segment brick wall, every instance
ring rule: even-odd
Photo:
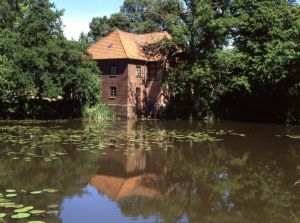
[[[152,106],[154,108],[157,103],[161,103],[163,99],[162,98],[160,86],[161,75],[158,75],[158,79],[154,81],[149,81],[147,75],[148,65],[145,61],[131,60],[127,60],[103,60],[98,62],[98,66],[99,66],[102,72],[102,92],[101,101],[109,105],[114,112],[119,116],[130,117],[135,117],[137,112],[145,107],[145,95],[147,95],[147,104]],[[111,97],[110,92],[110,87],[115,87],[117,91],[117,97]],[[111,71],[111,66],[117,66],[117,75],[110,75]],[[140,99],[136,100],[136,89],[140,87]],[[137,76],[136,73],[137,66],[141,67],[141,76]]]
[[[102,72],[102,90],[101,101],[109,105],[114,112],[119,116],[127,116],[128,110],[127,105],[128,107],[127,99],[128,91],[127,87],[128,77],[128,60],[103,60],[98,62],[98,66]],[[110,87],[115,87],[117,91],[117,97],[110,97]],[[117,66],[117,75],[111,75],[111,66]]]
[[[128,102],[131,106],[129,109],[129,116],[133,116],[137,113],[143,108],[143,104],[144,90],[145,88],[143,83],[144,83],[146,76],[147,69],[146,68],[146,62],[140,61],[131,61],[128,65]],[[137,87],[141,89],[140,101],[141,102],[137,103],[136,96],[136,91]],[[136,72],[137,66],[141,66],[141,75],[140,77],[136,75]]]

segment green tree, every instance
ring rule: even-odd
[[[19,36],[11,31],[6,29],[2,30],[0,28],[0,110],[1,114],[4,114],[9,117],[12,114],[18,112],[20,108],[23,101],[29,98],[30,92],[33,88],[33,82],[30,76],[26,75],[21,69],[18,64],[17,59],[19,55],[24,49],[19,43]]]
[[[77,100],[81,102],[82,106],[87,105],[94,105],[99,101],[100,89],[100,82],[99,71],[89,55],[86,52],[84,46],[73,41],[66,40],[61,29],[62,22],[61,21],[62,12],[55,9],[54,5],[47,0],[28,0],[25,4],[28,8],[27,14],[21,22],[18,29],[22,43],[27,49],[22,56],[22,68],[27,72],[33,75],[34,80],[36,87],[36,96],[41,98],[45,97],[50,98],[54,98],[61,96],[69,100]]]
[[[247,73],[251,79],[254,88],[259,88],[267,86],[269,92],[278,86],[283,87],[284,82],[288,82],[292,84],[299,82],[295,74],[299,72],[299,42],[300,31],[299,27],[300,19],[300,13],[299,6],[295,6],[284,0],[274,0],[270,1],[260,1],[256,2],[240,1],[236,1],[232,8],[233,13],[237,19],[237,28],[233,33],[235,41],[234,46],[241,52],[248,56],[245,62],[247,65]],[[291,83],[288,79],[293,80]]]
[[[0,29],[0,77],[1,81],[0,88],[1,95],[0,100],[1,117],[7,116],[22,117],[26,117],[31,112],[37,114],[43,112],[43,110],[30,104],[32,98],[41,102],[45,100],[63,98],[63,100],[78,104],[78,110],[83,111],[85,106],[93,106],[99,103],[101,86],[99,70],[86,50],[86,44],[73,41],[68,41],[63,35],[61,17],[63,12],[56,9],[54,5],[47,0],[27,0],[22,2],[20,14],[15,19],[13,30],[9,31],[5,29]]]
[[[16,18],[18,14],[19,10],[19,0],[1,0],[0,3],[0,28],[13,28],[13,25]]]
[[[63,14],[63,10],[57,10],[54,4],[49,2],[49,0],[26,0],[23,5],[24,9],[24,14],[16,29],[16,31],[20,33],[21,41],[22,39],[22,44],[26,47],[33,47],[40,46],[47,43],[50,40],[54,40],[59,38],[63,38],[62,23],[61,17]]]
[[[121,8],[120,12],[113,14],[109,17],[97,17],[93,18],[90,24],[90,29],[89,36],[95,41],[102,37],[106,36],[111,32],[116,29],[120,29],[125,31],[137,33],[145,33],[159,31],[170,31],[172,24],[172,27],[179,23],[180,18],[179,18],[178,14],[182,12],[183,8],[183,3],[179,0],[157,0],[153,1],[147,0],[140,1],[134,0],[125,0]]]
[[[240,95],[259,95],[279,95],[283,98],[290,94],[297,96],[299,81],[297,73],[299,73],[299,6],[292,2],[283,0],[273,1],[224,1],[186,0],[184,12],[179,24],[171,32],[175,36],[174,40],[183,46],[189,56],[185,65],[169,70],[169,75],[167,83],[171,80],[172,88],[182,91],[177,95],[187,95],[192,87],[191,95],[195,110],[200,116],[214,115],[217,104],[225,96],[233,92]],[[185,81],[175,81],[179,79],[185,79]]]
[[[131,26],[133,32],[140,33],[152,32],[161,30],[158,23],[154,20],[153,12],[155,7],[156,1],[146,0],[125,0],[121,8],[121,12],[129,19]]]
[[[109,18],[106,16],[102,17],[94,17],[91,22],[89,26],[90,26],[90,30],[88,36],[90,36],[93,40],[94,42],[98,40],[98,39],[103,37],[107,35],[112,31],[112,27],[110,27],[109,22]]]
[[[280,0],[256,1],[251,2],[240,0],[233,3],[231,7],[232,14],[236,20],[231,33],[234,40],[233,45],[237,51],[245,56],[243,72],[246,74],[251,86],[251,92],[250,97],[263,97],[267,99],[273,97],[277,97],[277,102],[270,105],[269,108],[261,106],[257,109],[261,110],[268,109],[277,112],[277,116],[297,116],[298,111],[296,102],[299,97],[299,87],[300,47],[299,37],[300,35],[300,10],[299,6],[290,1]],[[277,108],[275,104],[285,103],[289,100],[289,104],[284,105],[283,108]],[[282,114],[278,113],[281,109]]]

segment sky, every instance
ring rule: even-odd
[[[106,15],[108,16],[119,11],[120,7],[124,0],[50,0],[55,4],[57,9],[63,9],[65,10],[63,18],[64,28],[64,32],[65,36],[69,39],[73,39],[78,40],[79,36],[81,32],[87,33],[89,30],[89,24],[93,17]]]

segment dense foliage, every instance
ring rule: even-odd
[[[179,18],[177,13],[182,12],[184,5],[178,0],[125,0],[120,10],[120,12],[113,14],[109,17],[106,16],[102,17],[97,17],[93,18],[90,24],[90,31],[87,35],[87,37],[91,42],[95,41],[104,36],[108,34],[112,31],[118,28],[125,31],[139,33],[145,33],[158,31],[165,30],[169,30],[173,22],[177,23]]]
[[[98,68],[85,50],[85,46],[75,41],[69,41],[63,36],[61,17],[64,12],[56,10],[53,4],[46,0],[27,0],[18,3],[15,9],[9,9],[4,5],[11,5],[13,1],[9,1],[0,7],[1,14],[0,45],[0,118],[12,118],[39,117],[43,118],[62,115],[69,116],[80,115],[85,106],[91,106],[95,105],[99,102],[100,90],[100,77]],[[69,112],[60,112],[62,105],[69,106]],[[53,108],[58,106],[58,110]],[[12,10],[15,12],[7,13]]]
[[[0,92],[0,108],[1,116],[11,116],[16,114],[25,116],[38,114],[44,109],[45,99],[49,100],[61,98],[70,102],[78,114],[82,113],[84,105],[93,106],[97,104],[100,93],[99,71],[85,51],[87,46],[117,28],[131,32],[141,33],[166,30],[173,36],[172,44],[159,45],[171,63],[177,57],[177,63],[167,69],[164,84],[171,93],[168,116],[196,117],[215,116],[227,118],[290,122],[298,122],[300,115],[299,91],[300,83],[300,6],[293,0],[232,0],[125,0],[119,12],[108,16],[92,18],[89,33],[80,35],[80,43],[66,40],[63,35],[61,18],[63,11],[57,10],[49,0],[24,0],[14,1],[2,0],[0,8],[0,53]],[[30,111],[34,106],[36,111]],[[35,106],[29,105],[34,101]],[[175,44],[180,47],[174,48]]]
[[[296,1],[278,0],[251,1],[245,0],[224,1],[220,0],[125,0],[121,8],[120,12],[109,17],[95,17],[90,24],[90,31],[87,36],[92,42],[112,31],[116,28],[139,33],[164,30],[170,32],[174,42],[184,50],[185,54],[178,65],[167,70],[166,85],[172,92],[170,112],[176,115],[182,110],[182,115],[193,114],[198,117],[219,115],[228,118],[269,119],[283,121],[298,121],[300,116],[299,94],[300,54],[300,9]],[[175,55],[170,48],[170,55]]]

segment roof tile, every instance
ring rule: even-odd
[[[113,59],[126,59],[149,60],[157,60],[157,58],[150,58],[146,56],[142,49],[142,47],[146,45],[151,44],[158,42],[164,38],[172,38],[167,32],[159,32],[137,35],[139,34],[130,33],[122,31],[117,29],[113,32],[107,36],[101,39],[87,49],[92,55],[94,60]]]

